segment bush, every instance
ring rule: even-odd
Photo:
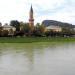
[[[5,37],[7,37],[9,32],[7,31],[9,30],[3,30],[1,35]]]

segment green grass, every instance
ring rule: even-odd
[[[69,38],[63,37],[0,37],[0,43],[28,43],[41,42],[75,42],[75,37],[67,37]]]

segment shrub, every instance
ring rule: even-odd
[[[7,37],[9,32],[7,31],[9,30],[3,30],[2,32],[2,36]]]

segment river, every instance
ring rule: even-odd
[[[52,44],[48,43],[0,43],[0,75],[75,75],[75,43],[50,43]]]

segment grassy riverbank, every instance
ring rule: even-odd
[[[75,37],[67,37],[69,38],[63,37],[0,37],[0,43],[28,43],[41,42],[75,42]]]

